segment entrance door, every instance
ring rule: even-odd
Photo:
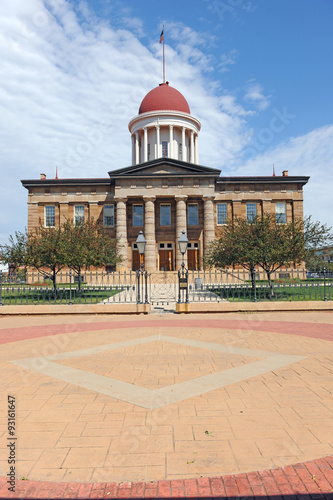
[[[173,249],[160,249],[159,252],[159,270],[162,271],[173,271]]]
[[[189,248],[188,251],[188,269],[191,270],[199,270],[199,250],[198,248],[194,248],[194,249]]]
[[[135,271],[139,269],[140,269],[141,262],[140,261],[140,255],[137,249],[133,249],[132,252],[132,270]],[[144,263],[144,254],[142,257]]]

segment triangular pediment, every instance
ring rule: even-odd
[[[200,177],[219,177],[221,172],[220,170],[167,158],[162,158],[152,161],[108,172],[111,178],[156,177],[177,177],[181,176]]]

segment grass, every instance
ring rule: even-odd
[[[300,283],[302,284],[282,284],[284,285],[275,284],[273,289],[274,291],[273,301],[317,301],[324,300],[325,292],[323,284],[308,283],[306,284]],[[239,287],[230,285],[222,286],[220,287],[209,287],[209,291],[214,293],[222,299],[230,301],[254,301],[254,294],[251,286],[241,286]],[[267,282],[256,286],[257,301],[271,301],[269,288]],[[327,300],[333,299],[333,283],[326,283],[326,294]]]
[[[78,288],[72,285],[71,292],[69,284],[60,285],[57,289],[57,294],[50,286],[22,285],[16,285],[6,285],[2,287],[2,301],[3,305],[18,305],[69,304],[71,294],[71,300],[73,304],[88,303],[99,303],[122,292],[125,288],[106,286],[83,286],[80,292]]]

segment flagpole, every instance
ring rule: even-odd
[[[166,81],[165,78],[165,48],[164,35],[163,38],[163,81],[164,85]],[[164,24],[163,26],[163,32],[164,30]]]

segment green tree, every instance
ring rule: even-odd
[[[254,289],[255,266],[261,267],[266,273],[270,288],[270,296],[273,297],[273,286],[271,278],[272,273],[284,266],[299,263],[304,259],[304,245],[303,222],[299,221],[283,224],[278,224],[275,217],[269,213],[261,217],[257,216],[249,223],[246,219],[238,218],[233,221],[229,221],[226,227],[222,229],[220,238],[212,243],[206,262],[210,265],[217,266],[224,268],[231,265],[240,265],[251,272],[252,285]]]
[[[120,261],[117,250],[117,240],[111,237],[103,226],[93,220],[89,220],[83,223],[75,225],[72,220],[66,220],[61,227],[64,241],[65,241],[65,259],[66,265],[72,269],[78,278],[79,288],[81,287],[81,277],[83,269],[89,269],[92,267],[101,267],[107,265],[114,265]]]
[[[11,234],[9,237],[9,244],[3,245],[0,246],[0,260],[6,264],[10,264],[16,269],[21,266],[27,266],[27,233],[16,231],[13,237]]]
[[[221,233],[219,238],[211,243],[208,254],[205,259],[205,264],[211,267],[220,267],[224,269],[229,266],[240,265],[250,272],[253,291],[255,284],[255,267],[258,263],[258,259],[256,243],[253,235],[254,227],[252,224],[248,224],[245,219],[237,218],[233,221],[230,220],[226,226],[221,229]]]
[[[35,230],[35,231],[28,234],[27,247],[27,265],[36,269],[45,277],[46,277],[52,281],[54,290],[56,293],[56,281],[58,273],[66,266],[66,242],[61,228],[54,228],[44,227],[41,223]]]
[[[324,263],[321,257],[318,253],[319,250],[324,247],[333,245],[333,235],[332,228],[326,225],[327,224],[322,224],[318,221],[314,222],[311,216],[306,216],[304,219],[304,233],[305,255],[305,260],[307,269],[314,270],[322,267]],[[330,267],[329,265],[326,267]]]

